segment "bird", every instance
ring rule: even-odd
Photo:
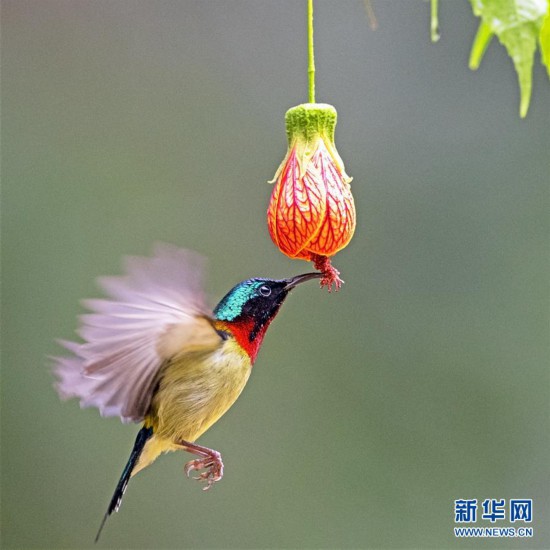
[[[195,455],[183,468],[188,478],[193,473],[206,491],[223,478],[224,468],[221,453],[195,443],[235,402],[247,383],[267,329],[291,290],[303,282],[322,277],[318,272],[306,273],[285,279],[251,278],[236,284],[211,311],[208,307],[202,283],[205,260],[198,253],[165,243],[156,243],[151,257],[126,257],[124,275],[98,278],[98,282],[108,298],[87,300],[82,303],[90,313],[80,314],[78,332],[81,342],[59,340],[69,355],[54,358],[53,368],[57,391],[62,399],[78,398],[82,407],[97,407],[102,416],[118,416],[124,423],[135,422],[142,425],[95,538],[97,542],[108,517],[118,510],[131,477],[150,464],[161,454],[169,451],[182,450]]]

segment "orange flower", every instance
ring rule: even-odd
[[[289,110],[286,114],[286,124],[289,147],[287,153],[274,178],[275,183],[267,213],[268,227],[272,240],[284,254],[290,257],[314,261],[316,269],[325,273],[320,286],[340,288],[342,281],[337,270],[332,266],[329,258],[348,245],[353,235],[356,221],[355,208],[350,186],[351,179],[345,172],[343,163],[334,145],[334,131],[337,115],[334,107],[324,104],[303,104]]]

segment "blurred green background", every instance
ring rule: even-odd
[[[352,181],[359,221],[354,241],[334,260],[347,284],[332,296],[311,284],[292,295],[268,334],[248,387],[232,410],[199,441],[223,452],[227,475],[208,495],[182,474],[188,455],[173,452],[133,479],[120,512],[110,519],[97,548],[340,548],[550,548],[548,459],[550,447],[549,302],[549,84],[537,53],[531,109],[526,120],[520,120],[517,78],[503,48],[494,40],[477,74],[466,69],[469,51],[477,26],[467,1],[440,3],[442,40],[430,44],[428,2],[373,2],[380,28],[370,30],[363,2],[316,0],[317,100],[335,104],[340,116],[335,140]],[[54,339],[73,337],[81,298],[99,295],[93,280],[99,275],[119,273],[123,254],[147,254],[159,239],[197,250],[209,257],[208,291],[213,304],[236,282],[250,276],[289,277],[310,267],[286,258],[271,244],[264,221],[271,180],[286,150],[284,112],[306,99],[305,1],[2,0],[2,316],[2,545],[6,548],[89,548],[138,430],[56,398],[46,357],[61,352]],[[453,535],[455,498],[534,498],[534,539],[456,540]]]

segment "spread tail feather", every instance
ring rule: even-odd
[[[142,427],[138,433],[130,456],[121,476],[100,526],[95,539],[96,544],[99,539],[103,528],[108,517],[114,512],[118,511],[126,488],[142,452],[147,442],[153,436],[153,428]]]

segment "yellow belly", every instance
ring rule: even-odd
[[[162,440],[165,446],[176,445],[182,440],[193,442],[212,425],[231,407],[242,391],[250,375],[251,367],[250,359],[231,337],[214,351],[185,353],[172,359],[160,372],[159,386],[153,397],[150,409],[145,421],[145,425],[152,425],[157,442]]]

